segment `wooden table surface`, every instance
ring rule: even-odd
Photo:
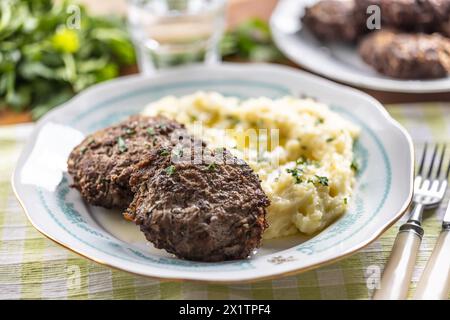
[[[272,11],[278,0],[229,0],[227,17],[229,26],[232,27],[251,17],[259,17],[263,19],[268,20]],[[435,102],[450,101],[450,92],[427,94],[412,94],[385,92],[358,88],[374,97],[384,104],[414,102]],[[78,0],[88,6],[92,12],[102,14],[115,13],[124,14],[126,7],[126,0],[111,0],[105,1],[83,0]],[[30,113],[22,113],[18,114],[10,111],[0,111],[0,125],[27,122],[31,121]]]

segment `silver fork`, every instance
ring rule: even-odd
[[[423,213],[424,209],[429,209],[436,208],[444,198],[448,183],[448,177],[450,169],[450,165],[447,166],[446,170],[443,170],[443,164],[446,151],[446,145],[439,146],[438,143],[434,146],[430,161],[426,164],[427,160],[428,146],[426,143],[425,145],[417,175],[414,182],[414,190],[413,205],[410,216],[407,222],[400,227],[389,258],[384,270],[381,280],[379,288],[375,293],[373,299],[406,299],[417,255],[421,242],[424,231],[422,227]]]

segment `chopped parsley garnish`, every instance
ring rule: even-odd
[[[327,177],[323,176],[321,176],[315,175],[316,178],[318,183],[324,186],[329,186],[329,181]]]
[[[165,167],[165,172],[170,176],[174,174],[176,170],[176,169],[174,165],[172,165],[168,166],[166,169]]]
[[[214,162],[213,162],[209,164],[207,168],[209,171],[215,171],[217,168],[217,164]]]
[[[322,118],[318,118],[315,123],[315,125],[323,124],[324,123],[324,119]]]
[[[348,199],[345,197],[343,200],[344,204],[347,205],[348,203]]]
[[[290,174],[291,174],[295,181],[295,184],[299,184],[302,183],[303,179],[302,181],[303,170],[299,168],[294,168],[292,169],[286,169],[286,172]]]
[[[184,153],[183,149],[179,149],[178,151],[177,149],[176,155],[181,158],[181,156],[182,158]]]
[[[128,148],[126,144],[125,141],[122,137],[118,137],[117,141],[119,150],[121,153],[125,152],[129,149]]]
[[[353,159],[353,160],[350,166],[352,170],[354,170],[356,173],[359,169],[359,165],[357,161],[355,160],[357,159]]]
[[[157,128],[162,130],[166,128],[166,125],[164,124],[159,124],[156,126]]]
[[[296,160],[296,165],[302,165],[307,164],[307,160],[306,158],[302,156],[301,158],[300,156],[300,158]]]
[[[198,118],[196,118],[198,117],[194,115],[190,115],[190,121],[193,122],[197,121]]]
[[[304,165],[314,165],[315,167],[319,167],[320,165],[320,163],[319,162],[314,160],[309,160],[303,156],[296,160],[296,164],[297,166]]]
[[[136,130],[133,128],[127,128],[125,132],[126,132],[127,135],[132,135],[136,133]]]
[[[327,141],[325,142],[329,143],[335,140],[335,138],[331,137],[325,140]]]
[[[80,148],[81,155],[82,154],[84,154],[86,152],[87,148],[88,147],[84,146]]]
[[[150,128],[146,128],[148,129],[146,130],[149,135],[152,136],[156,133],[155,132],[153,128],[152,127],[148,127]]]
[[[159,154],[162,156],[167,156],[171,153],[166,149],[162,149]]]

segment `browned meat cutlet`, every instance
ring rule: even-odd
[[[309,28],[319,39],[330,41],[341,41],[352,42],[357,40],[364,32],[364,21],[360,19],[365,17],[364,16],[355,14],[355,4],[353,0],[322,0],[312,6],[305,9],[305,13],[302,19],[303,24]]]
[[[382,26],[406,31],[425,32],[429,33],[440,31],[442,23],[449,19],[450,7],[450,0],[355,0],[356,11],[360,13],[365,13],[369,5],[376,5],[380,7],[381,11]]]
[[[444,37],[439,34],[416,34],[400,33],[384,30],[369,35],[360,43],[359,52],[363,60],[381,73],[391,77],[407,79],[416,79],[437,78],[446,77],[450,71],[450,39]]]
[[[445,37],[450,37],[450,0],[427,0],[434,5],[435,16],[437,17],[438,29],[437,27],[436,31],[442,33]]]
[[[439,31],[441,33],[445,36],[449,38],[450,38],[450,17],[449,20],[445,21],[444,21],[440,24]]]
[[[386,26],[398,28],[404,30],[418,30],[423,31],[432,30],[434,22],[434,16],[432,8],[428,5],[427,1],[409,0],[381,0],[381,13]]]
[[[262,234],[266,227],[265,214],[269,201],[262,189],[258,178],[245,162],[234,157],[227,150],[213,152],[203,146],[199,150],[204,154],[201,163],[192,163],[191,147],[171,150],[171,156],[157,150],[139,164],[130,181],[136,196],[124,216],[139,225],[148,240],[158,248],[163,249],[181,258],[200,261],[220,261],[246,258],[260,245]],[[177,161],[171,160],[172,154],[183,153],[183,159]],[[218,162],[216,158],[217,154],[225,154]]]
[[[133,165],[146,158],[152,149],[171,144],[171,135],[179,132],[184,134],[185,130],[181,124],[163,117],[133,116],[118,124],[98,131],[85,138],[71,153],[68,160],[68,172],[73,178],[73,187],[79,190],[83,198],[90,204],[110,208],[118,208],[125,209],[133,199],[133,193],[129,185],[129,179]]]

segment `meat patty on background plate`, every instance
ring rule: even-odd
[[[359,46],[359,52],[363,60],[381,73],[393,77],[407,79],[438,78],[447,76],[450,72],[450,39],[444,37],[439,34],[421,34],[400,33],[393,31],[383,30],[371,34],[362,40]]]
[[[381,10],[382,27],[389,27],[404,30],[404,31],[429,32],[439,31],[441,22],[450,19],[450,0],[355,0],[355,10],[360,14],[365,14],[368,18],[367,8],[372,5],[378,6]]]
[[[306,8],[302,21],[319,39],[331,41],[345,41],[352,42],[357,40],[364,32],[364,15],[355,15],[355,4],[353,0],[323,0],[310,7]]]

